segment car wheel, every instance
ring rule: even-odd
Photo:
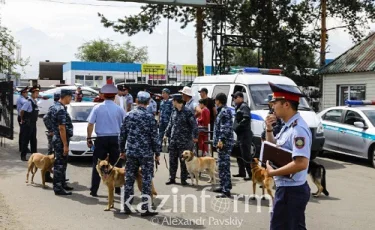
[[[371,166],[375,168],[375,144],[371,146],[369,150],[368,159],[371,165]]]

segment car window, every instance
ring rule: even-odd
[[[335,109],[331,110],[328,110],[330,111],[326,112],[322,118],[323,120],[328,121],[337,122],[341,122],[341,120],[342,110],[340,109]]]
[[[344,123],[344,124],[353,125],[354,127],[354,122],[356,122],[360,121],[364,122],[364,121],[361,115],[354,111],[348,111],[345,116]]]
[[[87,97],[95,97],[98,95],[94,92],[93,92],[86,90],[82,90],[83,95]]]
[[[74,122],[86,122],[89,115],[90,115],[92,108],[93,110],[94,105],[92,106],[70,106],[68,111],[71,117],[73,123]]]
[[[230,86],[228,85],[216,85],[214,88],[212,96],[212,98],[215,98],[218,93],[223,93],[228,96],[229,92],[229,90]]]
[[[369,119],[373,126],[375,126],[375,110],[364,110],[361,112],[363,112],[368,119]]]

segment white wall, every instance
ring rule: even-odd
[[[322,110],[331,107],[336,106],[337,94],[338,94],[337,89],[337,85],[356,85],[361,84],[366,86],[366,100],[375,100],[375,72],[371,72],[367,73],[349,73],[335,74],[327,75],[323,76]]]
[[[74,80],[72,83],[71,74],[71,70],[68,71],[63,73],[63,79],[65,82],[65,84],[74,84]]]

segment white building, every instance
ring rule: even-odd
[[[345,105],[345,100],[375,100],[375,32],[338,57],[318,71],[318,74],[323,75],[322,109],[340,105]]]

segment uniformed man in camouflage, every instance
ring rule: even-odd
[[[220,198],[231,197],[230,189],[232,189],[230,167],[230,154],[232,150],[234,144],[233,131],[233,117],[231,112],[227,106],[227,96],[222,93],[218,93],[215,98],[215,103],[217,107],[218,114],[215,121],[213,141],[214,146],[216,146],[218,154],[218,166],[220,182],[220,187],[213,191],[222,193],[216,197]]]
[[[66,184],[66,170],[68,158],[69,146],[69,139],[73,136],[73,132],[71,120],[70,116],[67,111],[66,105],[70,104],[72,97],[72,92],[69,90],[61,89],[60,99],[51,109],[52,127],[52,131],[54,135],[52,140],[53,146],[55,153],[54,172],[53,183],[53,189],[56,195],[71,195],[72,193],[66,191],[74,189],[70,187]]]
[[[155,215],[158,213],[152,211],[151,206],[152,201],[151,196],[151,184],[153,175],[154,161],[159,161],[160,151],[160,146],[158,142],[157,129],[157,124],[153,115],[147,111],[146,107],[150,100],[150,94],[141,90],[137,96],[137,108],[128,113],[125,117],[121,128],[120,141],[120,147],[121,157],[126,159],[126,171],[125,194],[125,198],[126,204],[132,204],[134,192],[134,182],[140,167],[141,167],[142,177],[142,216],[148,216]],[[131,208],[129,205],[125,205],[125,214],[131,214]]]
[[[46,134],[48,142],[48,155],[49,155],[53,154],[53,150],[52,139],[54,135],[53,132],[52,128],[52,124],[51,113],[55,104],[59,101],[60,97],[60,93],[58,92],[54,94],[54,105],[51,106],[46,114],[44,115],[43,120],[44,123],[47,130]],[[48,172],[47,170],[45,178],[46,182],[53,182],[53,178],[52,180],[49,170]]]
[[[166,129],[163,141],[166,141],[169,137],[169,151],[170,177],[168,182],[166,182],[167,185],[176,184],[175,179],[178,166],[178,161],[180,158],[181,172],[181,185],[187,185],[186,179],[187,181],[188,174],[185,162],[181,158],[183,151],[188,150],[193,151],[194,143],[198,143],[198,128],[197,123],[192,112],[188,108],[184,106],[183,102],[182,95],[176,93],[173,97],[173,104],[175,108],[172,113],[169,123]]]
[[[169,89],[165,88],[162,91],[162,96],[163,98],[161,102],[160,103],[159,122],[159,142],[162,144],[163,139],[165,131],[166,127],[167,128],[173,109],[173,105],[172,100],[169,99],[170,91]]]

